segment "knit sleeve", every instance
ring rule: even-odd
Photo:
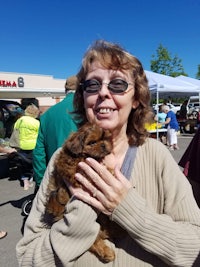
[[[112,215],[111,219],[121,225],[138,244],[145,250],[155,255],[170,266],[182,266],[186,267],[193,266],[200,266],[200,261],[198,257],[200,250],[200,211],[194,199],[191,187],[189,183],[168,151],[164,148],[159,146],[160,150],[157,157],[152,154],[152,159],[159,161],[160,168],[159,172],[160,176],[160,180],[157,184],[152,186],[162,186],[159,192],[163,192],[163,200],[158,198],[153,190],[142,195],[140,192],[137,192],[137,187],[131,189],[126,197],[114,211]],[[153,202],[163,202],[163,209],[159,214],[154,207],[158,204]],[[151,170],[146,173],[147,178],[143,177],[141,180],[145,182],[151,178]],[[140,169],[137,164],[144,164],[140,158],[137,158],[136,167]],[[151,150],[156,149],[155,143]],[[151,183],[156,184],[154,178]],[[151,165],[156,169],[156,164]],[[145,188],[145,184],[142,184],[141,187]],[[152,175],[157,175],[156,172]],[[198,265],[193,265],[194,263]]]
[[[43,180],[33,203],[32,209],[26,222],[23,237],[18,243],[16,247],[17,258],[20,266],[28,267],[65,266],[73,267],[73,261],[90,248],[90,247],[94,242],[99,231],[99,226],[96,221],[97,215],[95,211],[88,205],[78,200],[72,198],[70,202],[66,205],[66,211],[63,219],[53,224],[52,227],[45,226],[42,220],[45,210],[45,198],[49,177],[52,170],[52,163],[53,157],[49,164]]]

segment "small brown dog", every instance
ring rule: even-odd
[[[104,130],[96,126],[89,123],[84,124],[78,131],[70,136],[65,143],[62,148],[55,161],[54,168],[48,187],[49,193],[49,198],[46,207],[46,213],[51,216],[54,222],[59,220],[63,217],[66,203],[70,200],[70,193],[66,185],[65,181],[69,182],[74,186],[78,187],[82,186],[74,179],[74,176],[77,171],[77,166],[80,161],[84,161],[88,157],[92,157],[100,162],[106,155],[110,154],[112,147],[111,134],[108,130]],[[114,251],[104,243],[104,239],[114,238],[124,231],[115,223],[110,221],[108,217],[103,214],[100,214],[97,221],[101,224],[100,231],[93,245],[91,246],[90,251],[98,257],[101,261],[106,262],[113,261],[115,257]]]

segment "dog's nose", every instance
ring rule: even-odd
[[[101,146],[102,149],[105,149],[106,147],[104,143],[102,143]]]

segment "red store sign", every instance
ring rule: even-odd
[[[12,81],[0,80],[0,87],[17,87],[17,85],[15,81],[11,82]]]
[[[17,82],[13,81],[3,80],[4,79],[0,80],[0,87],[12,88],[15,87],[15,88],[18,87],[24,87],[24,79],[21,77],[20,76],[17,80]]]

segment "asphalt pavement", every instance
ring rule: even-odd
[[[17,267],[18,265],[16,258],[15,249],[17,243],[22,236],[21,228],[22,230],[23,221],[25,217],[22,215],[21,206],[24,201],[30,197],[34,190],[34,186],[27,191],[24,191],[20,184],[18,180],[11,180],[8,178],[1,178],[0,181],[0,230],[8,231],[8,235],[4,238],[0,240],[0,267]],[[181,150],[170,151],[177,163],[179,161],[185,151],[193,136],[194,135],[182,135],[182,134],[178,136],[178,143]]]

